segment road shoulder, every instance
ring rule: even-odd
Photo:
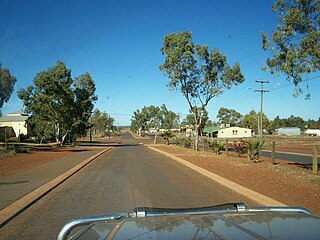
[[[58,175],[54,178],[48,182],[42,185],[37,188],[32,190],[27,194],[19,199],[11,203],[11,204],[0,211],[0,227],[4,225],[20,213],[29,207],[48,193],[78,171],[95,159],[104,153],[110,150],[110,146],[109,148],[105,148],[92,156],[88,157],[90,158],[83,159],[76,165],[69,169],[67,167],[65,172],[61,174],[57,173]]]
[[[268,162],[264,161],[260,163],[253,163],[245,158],[236,158],[228,156],[220,156],[210,153],[196,152],[193,150],[175,146],[160,145],[150,145],[151,147],[162,151],[167,155],[175,158],[177,157],[187,162],[187,164],[192,164],[207,171],[210,176],[211,172],[216,180],[221,177],[239,185],[232,185],[236,188],[240,186],[248,189],[268,197],[286,205],[293,206],[298,206],[305,207],[314,212],[315,214],[320,215],[320,191],[319,176],[314,176],[315,183],[307,182],[295,172],[290,172],[290,168],[286,168],[282,165],[272,165]],[[254,193],[249,193],[249,196]]]

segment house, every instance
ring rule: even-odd
[[[306,135],[311,136],[318,136],[319,138],[320,134],[320,129],[307,129],[305,132]]]
[[[284,127],[276,129],[277,134],[279,135],[283,135],[294,136],[301,135],[301,131],[300,128],[296,127]]]
[[[28,135],[29,132],[28,131],[27,123],[26,122],[28,118],[28,115],[24,113],[18,112],[14,112],[1,117],[0,118],[0,127],[10,127],[12,128],[14,132],[16,137],[20,136],[18,135],[21,134]]]
[[[204,128],[203,132],[204,132],[206,136],[214,138],[240,138],[251,137],[252,135],[252,130],[247,128],[235,127],[226,127],[228,128],[222,127],[206,127],[208,128]]]
[[[216,138],[218,134],[218,131],[222,129],[222,127],[215,127],[211,126],[213,127],[208,127],[204,128],[202,132],[203,132],[203,135],[213,138]]]
[[[217,137],[220,138],[240,138],[251,137],[252,135],[252,130],[248,128],[234,127],[231,127],[227,128],[223,128],[219,130],[218,131]]]

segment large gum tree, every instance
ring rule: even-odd
[[[286,76],[288,80],[293,82],[296,87],[295,95],[297,95],[303,91],[299,86],[299,83],[303,81],[303,75],[319,71],[320,67],[320,0],[276,0],[272,6],[272,10],[278,17],[278,23],[271,35],[262,32],[262,48],[267,51],[269,51],[271,55],[266,61],[267,67],[263,68],[266,70],[269,69],[271,73],[279,74],[282,73]]]
[[[56,138],[56,142],[62,145],[68,136],[69,142],[74,142],[77,136],[83,136],[90,127],[89,119],[91,115],[97,97],[95,94],[95,84],[89,73],[85,73],[72,80],[71,70],[67,68],[63,62],[57,61],[56,65],[46,70],[40,72],[33,78],[33,84],[18,92],[18,97],[23,100],[24,105],[27,112],[32,115],[28,123],[30,124],[37,135],[42,138],[53,136]]]
[[[160,69],[170,80],[167,85],[170,90],[176,90],[181,92],[187,101],[190,110],[194,116],[195,130],[198,134],[199,129],[205,109],[211,99],[218,96],[228,89],[243,82],[244,78],[238,63],[231,67],[227,62],[227,58],[217,49],[209,50],[209,47],[205,45],[195,44],[192,41],[192,34],[188,30],[176,33],[170,33],[164,37],[161,52],[164,56],[164,63],[160,65]],[[199,136],[196,133],[195,144],[195,149],[198,149]]]
[[[1,115],[1,109],[4,103],[9,101],[11,95],[14,89],[14,84],[15,84],[17,80],[15,76],[11,75],[9,69],[5,68],[2,67],[2,63],[0,61],[0,117]]]

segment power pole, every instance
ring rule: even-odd
[[[260,92],[260,115],[259,134],[260,142],[262,142],[262,129],[263,129],[262,125],[263,105],[263,93],[268,92],[270,91],[268,90],[264,90],[264,83],[269,83],[269,81],[258,80],[254,81],[261,84],[261,89],[255,90],[255,92]]]

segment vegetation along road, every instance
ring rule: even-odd
[[[102,155],[32,206],[0,229],[1,239],[54,239],[64,223],[73,218],[83,216],[117,212],[130,211],[138,206],[167,207],[193,207],[213,205],[229,202],[244,202],[250,205],[255,203],[229,190],[201,175],[139,144],[139,140],[133,139],[128,132],[121,137],[124,144]]]

